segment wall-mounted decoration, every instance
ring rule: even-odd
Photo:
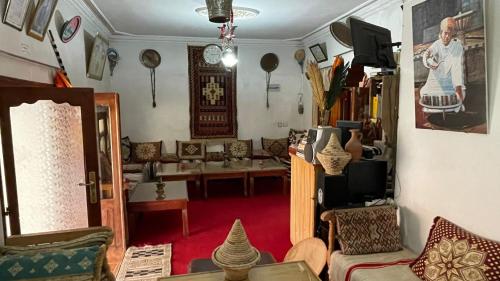
[[[204,46],[188,46],[189,75],[190,91],[190,127],[192,139],[209,138],[237,138],[237,118],[236,95],[236,77],[237,69],[233,68],[228,72],[223,64],[208,64],[204,61],[203,54]]]
[[[45,37],[49,24],[57,4],[58,0],[39,0],[35,10],[32,15],[30,21],[27,32],[28,35],[38,40],[43,41]]]
[[[321,63],[322,62],[327,61],[327,56],[326,52],[323,47],[319,44],[316,44],[310,47],[309,48],[317,63]]]
[[[60,69],[57,74],[61,74],[65,76],[65,80],[67,80],[68,85],[67,83],[66,85],[66,81],[64,81],[63,85],[68,86],[70,83],[69,77],[67,73],[61,56],[60,57],[60,53],[58,50],[56,42],[55,42],[53,34],[51,30],[48,31],[48,32],[51,45],[59,65]]]
[[[113,76],[114,69],[120,59],[120,58],[119,54],[117,50],[113,48],[108,48],[107,52],[107,56],[109,63],[110,72],[110,76]]]
[[[305,51],[304,49],[300,49],[295,52],[294,57],[297,62],[299,65],[301,69],[301,73],[303,73],[303,69],[305,58]]]
[[[484,0],[459,0],[457,1],[426,1],[412,7],[413,15],[413,33],[415,100],[416,128],[433,129],[487,134],[487,109],[486,62],[484,20]]]
[[[2,22],[15,28],[21,31],[22,29],[32,2],[32,0],[8,0]]]
[[[81,23],[81,18],[80,16],[76,16],[71,19],[65,22],[62,27],[60,32],[61,42],[66,43],[72,40],[77,33],[80,27]]]
[[[209,64],[218,64],[221,62],[222,56],[222,48],[219,46],[215,44],[209,44],[204,47],[203,52],[203,57],[205,62]]]
[[[92,79],[101,80],[103,75],[104,68],[106,61],[106,52],[108,48],[108,42],[99,34],[97,34],[94,39],[90,58],[87,69],[87,77]]]
[[[161,63],[161,57],[159,53],[155,50],[151,49],[144,49],[146,50],[142,50],[139,57],[140,61],[145,67],[150,69],[150,78],[151,82],[152,98],[153,102],[152,103],[153,108],[157,107],[156,106],[156,83],[155,70]]]
[[[339,21],[337,21],[330,24],[330,32],[332,36],[333,36],[335,40],[345,47],[351,49],[352,47],[352,42],[351,31],[349,27],[346,23]]]
[[[261,67],[266,73],[266,107],[269,108],[269,90],[270,86],[271,72],[275,70],[278,66],[279,64],[279,60],[276,54],[272,53],[266,53],[261,59],[260,63]]]
[[[299,96],[298,107],[298,112],[299,114],[303,114],[304,112],[303,95],[303,93],[299,93],[298,96]]]

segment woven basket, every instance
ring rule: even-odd
[[[212,254],[212,259],[213,263],[225,271],[225,280],[235,281],[246,280],[248,276],[248,272],[260,259],[260,254],[249,242],[244,229],[239,219],[237,219],[234,223],[224,243],[215,249]]]
[[[344,151],[341,146],[335,134],[332,132],[328,143],[322,151],[317,153],[316,157],[324,168],[326,173],[332,175],[341,175],[344,168],[350,161],[352,157],[350,153]]]

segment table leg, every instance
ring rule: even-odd
[[[246,175],[243,179],[244,189],[244,196],[247,197],[248,197],[248,187],[247,182],[247,178]]]
[[[208,197],[208,181],[205,177],[203,180],[203,182],[204,198],[207,199]]]
[[[189,227],[188,218],[187,207],[182,209],[182,220],[183,232],[183,236],[186,237],[189,235]]]
[[[252,176],[249,177],[250,189],[250,196],[254,196],[254,177]]]
[[[195,185],[197,194],[200,194],[201,192],[201,184],[200,179],[196,179],[195,181]]]

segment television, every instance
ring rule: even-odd
[[[401,42],[392,43],[391,33],[388,29],[362,21],[355,18],[350,18],[349,21],[353,45],[354,57],[352,63],[353,65],[357,64],[367,66],[379,68],[388,68],[393,69],[397,67],[394,57],[392,47],[401,45]]]
[[[370,201],[374,199],[381,199],[385,197],[387,186],[387,161],[379,160],[368,160],[364,161],[363,160],[355,162],[351,162],[346,168],[345,172],[347,176],[348,193],[349,203],[355,204],[358,203],[363,203],[366,201]]]

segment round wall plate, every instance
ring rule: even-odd
[[[276,54],[272,53],[266,53],[261,59],[260,64],[262,69],[267,72],[271,72],[275,70],[277,68],[279,64],[279,60]]]
[[[150,68],[155,68],[159,66],[161,62],[161,56],[156,50],[150,49],[146,49],[142,50],[139,57],[140,61],[145,67]]]
[[[330,31],[333,37],[342,45],[348,48],[352,48],[352,42],[351,31],[349,27],[346,23],[336,21],[331,24],[330,25]]]
[[[81,24],[81,18],[80,16],[76,16],[71,19],[65,22],[62,27],[60,32],[61,36],[61,40],[64,44],[72,40],[77,33]]]

